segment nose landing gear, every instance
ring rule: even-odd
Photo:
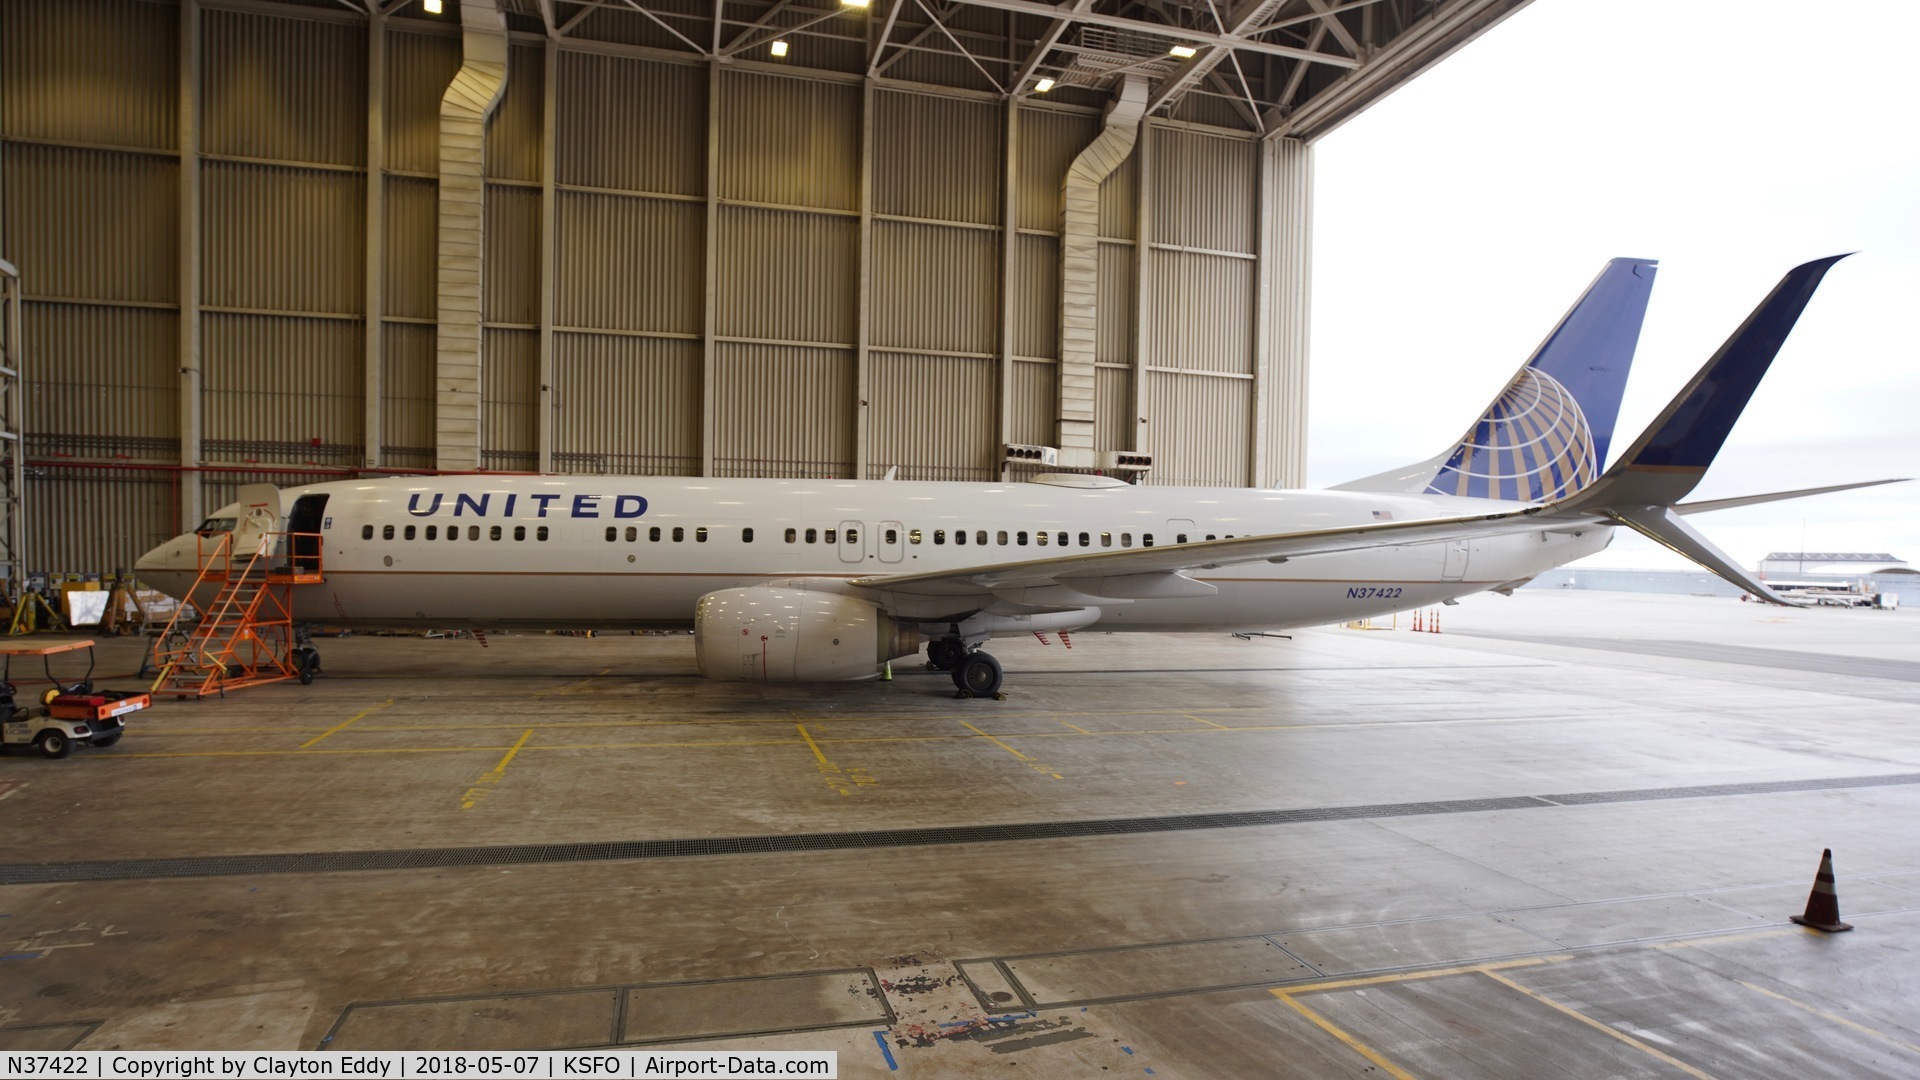
[[[1002,698],[1000,691],[1003,681],[1003,670],[996,658],[984,652],[976,651],[967,654],[951,671],[958,698],[987,697]]]

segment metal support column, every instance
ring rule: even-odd
[[[717,440],[717,350],[716,345],[718,290],[718,201],[720,144],[719,117],[721,90],[721,68],[717,59],[709,63],[707,134],[703,349],[701,404],[702,426],[702,455],[701,476],[715,476]]]
[[[1250,444],[1248,449],[1247,482],[1253,488],[1269,487],[1272,483],[1268,448],[1273,443],[1269,430],[1272,414],[1268,399],[1268,387],[1272,381],[1273,358],[1270,354],[1271,295],[1274,251],[1270,239],[1273,218],[1274,196],[1272,185],[1275,170],[1275,151],[1272,141],[1259,143],[1255,164],[1256,227],[1254,240],[1255,280],[1251,317],[1251,401]]]
[[[536,418],[537,472],[552,473],[555,441],[555,293],[557,242],[556,137],[559,46],[550,36],[544,41],[543,117],[541,157],[541,197],[537,414]]]
[[[1124,439],[1116,438],[1115,444],[1129,446],[1135,451],[1146,452],[1149,432],[1145,401],[1147,369],[1153,330],[1153,307],[1151,301],[1151,267],[1153,262],[1152,203],[1156,127],[1149,120],[1143,120],[1136,147],[1136,296],[1135,311],[1136,317],[1134,359],[1130,391],[1131,436]]]
[[[1011,466],[1006,459],[1005,446],[1012,441],[1013,396],[1015,391],[1015,287],[1018,251],[1019,125],[1019,99],[1017,94],[1008,96],[1004,140],[1003,219],[1002,225],[1001,326],[997,433],[993,452],[998,460],[999,479],[1004,482],[1009,478]]]
[[[1265,349],[1261,365],[1264,380],[1266,441],[1263,474],[1266,484],[1300,488],[1306,480],[1312,201],[1312,148],[1302,140],[1281,137],[1265,144],[1262,202],[1272,207],[1261,241],[1264,286],[1260,300],[1266,314]]]
[[[386,66],[386,17],[376,9],[370,13],[368,26],[367,151],[365,219],[365,255],[363,409],[363,467],[372,468],[380,466],[383,437],[384,360],[383,331],[385,247],[384,193]]]
[[[178,64],[179,193],[178,334],[179,393],[178,408],[179,463],[191,470],[200,464],[203,430],[201,346],[201,175],[198,140],[201,105],[200,57],[201,53],[201,0],[181,0],[179,9]],[[187,472],[179,484],[181,527],[194,529],[204,517],[202,482],[198,473]]]
[[[870,406],[871,304],[873,249],[872,210],[875,86],[870,76],[863,81],[859,189],[859,213],[855,370],[855,436],[853,475],[854,479],[868,479],[871,472],[871,430],[873,411]]]

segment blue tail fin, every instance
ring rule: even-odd
[[[1340,489],[1423,492],[1518,501],[1542,501],[1563,498],[1593,482],[1604,465],[1657,267],[1653,259],[1612,259],[1486,411],[1454,447],[1427,462],[1341,485]]]

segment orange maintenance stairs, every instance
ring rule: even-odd
[[[310,682],[315,672],[310,653],[297,650],[292,613],[294,588],[323,582],[319,533],[255,533],[245,539],[249,551],[236,551],[233,532],[200,537],[199,576],[154,647],[153,661],[160,673],[151,692],[199,699],[236,689],[293,679]],[[183,613],[205,601],[199,617],[190,627],[181,626]]]

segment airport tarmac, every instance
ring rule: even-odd
[[[710,683],[695,676],[690,636],[351,638],[321,641],[327,675],[202,702],[163,702],[136,717],[121,745],[52,762],[20,751],[0,759],[0,1048],[280,1049],[670,1047],[837,1049],[841,1074],[1223,1077],[1914,1077],[1920,1057],[1920,611],[1786,610],[1725,599],[1529,589],[1443,609],[1440,630],[1321,628],[1281,637],[1073,635],[995,641],[1008,673],[1006,701],[955,700],[947,677],[903,664],[890,683],[805,687]],[[1823,848],[1833,849],[1847,934],[1823,935],[1787,923],[1802,908]],[[140,642],[102,640],[101,671],[132,672]]]

